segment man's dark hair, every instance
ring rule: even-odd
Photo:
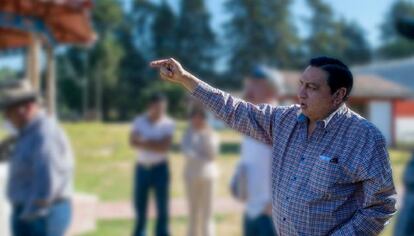
[[[157,92],[153,94],[149,97],[149,104],[152,104],[160,102],[165,102],[167,101],[167,97],[165,96],[166,95],[160,92]]]
[[[341,61],[337,59],[329,57],[321,56],[323,57],[315,57],[310,60],[309,65],[315,67],[319,68],[328,73],[327,81],[333,95],[338,89],[343,87],[347,90],[345,95],[344,100],[348,99],[353,87],[353,76],[347,65],[346,65]]]

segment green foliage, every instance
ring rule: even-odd
[[[254,65],[265,64],[283,69],[302,69],[309,57],[323,54],[340,58],[351,64],[367,62],[371,59],[371,51],[361,28],[357,23],[335,18],[332,9],[321,0],[307,0],[312,14],[308,20],[310,36],[305,39],[300,38],[293,22],[291,11],[293,0],[270,1],[266,0],[226,0],[225,7],[230,16],[224,27],[224,38],[220,38],[211,27],[210,17],[205,0],[181,0],[176,11],[169,5],[167,0],[156,1],[150,0],[133,0],[131,11],[126,11],[119,0],[101,0],[96,3],[91,16],[99,36],[95,45],[88,49],[73,47],[63,52],[58,58],[59,109],[64,118],[84,117],[92,111],[98,119],[102,116],[105,121],[127,120],[145,109],[147,98],[154,92],[161,91],[166,93],[169,98],[172,115],[182,117],[186,109],[183,104],[185,95],[177,86],[159,82],[156,72],[148,67],[148,62],[154,58],[175,57],[190,71],[208,82],[223,88],[239,89],[243,85],[240,81],[251,69]],[[221,66],[227,70],[223,73],[216,72],[218,60],[229,65]],[[399,44],[397,49],[390,47],[385,49],[392,51],[403,47]]]
[[[5,67],[7,68],[0,68],[0,82],[1,80],[14,79],[18,78],[19,75],[20,74],[12,69]]]
[[[312,57],[316,56],[325,55],[339,58],[349,64],[367,63],[371,58],[371,50],[362,29],[356,22],[348,22],[343,19],[338,20],[334,18],[334,13],[330,6],[321,0],[308,0],[307,2],[312,12],[310,19],[308,19],[308,23],[310,30],[309,36],[306,40],[308,57]]]
[[[414,42],[399,35],[395,28],[395,22],[398,18],[402,16],[407,17],[414,17],[414,3],[409,1],[404,0],[402,1],[396,1],[391,7],[385,18],[384,22],[381,27],[382,31],[382,36],[383,42],[378,50],[378,54],[381,58],[385,59],[402,58],[414,55]]]
[[[186,67],[197,75],[205,77],[211,76],[215,59],[215,49],[217,45],[216,37],[210,26],[210,16],[205,5],[204,0],[181,0],[180,9],[176,27],[176,37],[178,49],[177,53],[177,57]]]
[[[231,53],[230,60],[230,72],[239,77],[244,75],[250,71],[253,66],[259,63],[267,64],[284,68],[290,68],[295,67],[300,64],[299,39],[294,24],[293,26],[291,15],[289,9],[293,1],[291,0],[272,1],[262,0],[258,1],[246,0],[229,0],[226,4],[226,9],[230,12],[231,16],[230,20],[225,24],[226,34]]]

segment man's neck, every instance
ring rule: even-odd
[[[331,109],[332,110],[320,118],[314,119],[309,118],[308,129],[308,134],[311,135],[315,129],[316,127],[316,123],[319,121],[327,119],[330,115],[337,111],[344,103],[341,103],[341,104]]]

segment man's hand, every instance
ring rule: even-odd
[[[194,91],[200,81],[194,76],[190,73],[183,69],[183,68],[179,62],[172,58],[168,59],[165,59],[154,61],[150,63],[150,66],[154,68],[159,69],[161,78],[168,81],[181,84],[191,92]]]

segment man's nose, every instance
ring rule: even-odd
[[[304,87],[305,86],[299,86],[297,93],[297,96],[300,98],[306,98],[307,96],[306,91]]]

